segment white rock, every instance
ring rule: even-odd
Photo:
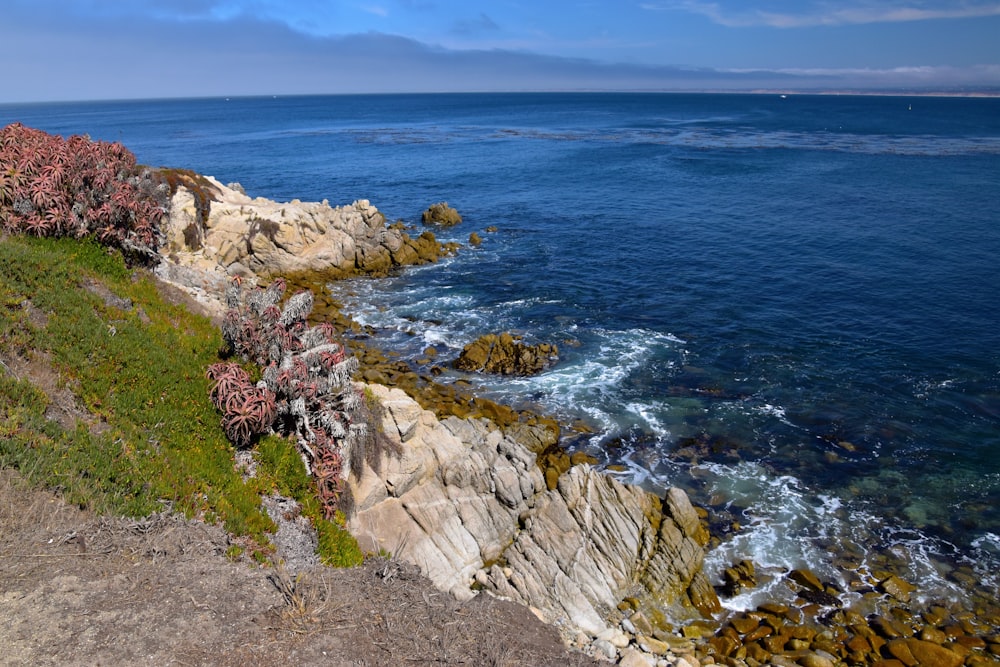
[[[620,630],[615,630],[610,640],[611,643],[618,648],[622,649],[626,647],[631,643],[632,639],[630,635]]]
[[[598,639],[593,644],[595,653],[595,657],[611,660],[616,659],[618,652],[616,647],[606,640]]]

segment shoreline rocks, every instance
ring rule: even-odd
[[[386,403],[385,426],[405,444],[402,458],[384,460],[381,476],[368,469],[354,482],[357,513],[351,522],[361,539],[434,572],[435,585],[462,597],[484,592],[516,600],[562,630],[564,639],[593,656],[626,664],[699,666],[713,662],[738,667],[772,664],[807,667],[846,664],[914,667],[921,664],[976,667],[1000,665],[1000,615],[994,601],[973,612],[964,604],[931,603],[917,610],[918,590],[890,572],[866,582],[861,607],[833,604],[844,596],[804,571],[795,571],[786,584],[800,595],[795,605],[764,604],[745,613],[720,613],[716,594],[701,566],[708,534],[684,493],[673,489],[662,498],[620,483],[586,465],[570,466],[569,455],[548,452],[559,426],[474,397],[458,399],[457,389],[433,384],[402,363],[384,360],[369,366],[369,373],[406,388],[434,413],[397,388],[371,387]],[[381,275],[397,266],[433,261],[446,250],[428,232],[413,240],[364,200],[347,207],[251,199],[237,189],[200,175],[188,185],[178,184],[166,233],[169,242],[156,275],[181,288],[221,317],[224,288],[234,274],[253,279],[295,273],[303,286],[360,273]],[[752,563],[736,564],[726,580],[733,592],[751,590],[756,584]]]
[[[422,221],[424,225],[431,225],[441,227],[447,227],[456,225],[462,223],[462,217],[456,209],[452,207],[446,202],[439,202],[428,207],[422,214]]]
[[[356,509],[348,528],[372,554],[384,550],[417,565],[437,586],[463,600],[484,590],[522,603],[572,635],[583,629],[592,637],[608,629],[607,618],[627,595],[659,610],[673,603],[699,605],[706,614],[718,609],[717,600],[701,570],[707,533],[682,491],[672,490],[665,499],[620,483],[584,464],[548,476],[537,466],[537,453],[549,445],[550,425],[496,412],[501,426],[486,418],[451,416],[441,420],[401,390],[374,384],[367,387],[386,407],[383,427],[398,437],[404,452],[400,458],[385,457],[378,476],[367,464],[359,478],[350,480]],[[232,274],[254,279],[286,274],[319,282],[358,272],[380,275],[399,260],[434,261],[441,249],[436,245],[413,255],[401,250],[409,241],[398,226],[386,227],[384,217],[365,200],[340,208],[296,201],[281,204],[260,198],[252,200],[240,190],[204,177],[194,193],[179,183],[165,230],[168,260],[157,270],[161,278],[219,298]],[[538,370],[556,354],[554,346],[526,346],[507,333],[489,343],[499,351],[494,367],[521,372]],[[429,231],[410,246],[433,243]],[[472,398],[470,408],[493,405]]]
[[[383,429],[399,438],[403,452],[399,459],[383,458],[380,476],[367,466],[359,479],[349,479],[357,509],[348,526],[365,550],[384,550],[419,567],[436,585],[463,600],[482,590],[525,604],[541,618],[575,635],[580,630],[593,638],[608,629],[608,617],[626,596],[642,601],[638,603],[662,611],[677,603],[696,616],[693,605],[700,604],[707,615],[719,611],[717,600],[701,569],[708,534],[683,491],[673,488],[662,499],[639,488],[625,485],[585,464],[571,468],[550,491],[532,453],[486,420],[449,418],[441,421],[400,390],[371,385],[367,387],[386,407]]]
[[[808,596],[800,597],[797,604],[764,603],[751,610],[734,614],[705,644],[706,653],[717,662],[752,665],[768,664],[820,667],[844,664],[889,667],[915,667],[921,665],[940,667],[986,667],[1000,665],[1000,646],[995,617],[992,624],[956,608],[931,605],[919,614],[886,594],[866,614],[856,608],[813,604]],[[799,594],[812,590],[809,586],[801,586]]]
[[[211,177],[198,175],[174,180],[169,214],[161,226],[167,242],[161,251],[178,267],[221,276],[221,280],[234,275],[270,277],[313,272],[331,280],[361,274],[384,276],[397,267],[433,262],[457,248],[454,244],[439,244],[429,230],[412,239],[399,224],[387,225],[384,215],[367,200],[359,200],[348,206],[331,207],[327,202],[278,202],[259,197],[250,199],[238,185],[226,186]],[[175,272],[174,280],[186,279],[182,273]]]
[[[500,334],[487,334],[466,345],[454,363],[454,367],[460,370],[507,375],[536,375],[558,360],[558,346],[544,343],[533,345],[522,343],[523,338],[505,332]]]

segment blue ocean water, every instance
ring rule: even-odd
[[[417,225],[426,206],[445,199],[461,211],[465,222],[438,238],[464,242],[476,230],[485,241],[441,263],[378,281],[353,281],[331,287],[359,320],[379,328],[379,340],[416,363],[430,344],[447,360],[480,334],[504,329],[561,346],[561,362],[539,377],[514,379],[472,378],[479,391],[591,425],[571,443],[623,468],[620,477],[655,487],[676,484],[741,524],[709,562],[715,568],[749,556],[764,570],[807,565],[834,576],[835,555],[859,551],[862,568],[876,569],[889,557],[931,595],[955,594],[972,584],[953,575],[970,572],[995,599],[1000,569],[1000,99],[747,95],[479,94],[226,99],[0,106],[0,125],[17,120],[46,131],[122,141],[147,164],[186,167],[243,185],[251,196],[343,202],[368,198],[389,217]]]

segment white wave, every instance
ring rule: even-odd
[[[972,546],[978,549],[993,551],[1000,555],[1000,535],[990,532],[988,532],[983,535],[972,542]]]
[[[672,432],[660,417],[661,414],[669,410],[669,406],[663,404],[655,405],[644,403],[633,403],[625,404],[624,408],[627,412],[638,417],[643,427],[661,441],[668,441]]]
[[[956,561],[965,562],[978,571],[985,585],[995,585],[998,575],[994,574],[1000,550],[1000,536],[990,533],[982,536],[974,545],[981,556],[974,558],[962,555],[957,547],[916,529],[897,525],[863,505],[851,503],[835,495],[813,494],[796,478],[786,475],[772,475],[757,463],[743,462],[735,465],[707,464],[694,469],[693,474],[705,480],[708,494],[723,499],[730,507],[742,509],[740,530],[706,555],[705,571],[719,583],[724,569],[743,559],[750,559],[757,566],[761,586],[724,602],[725,607],[739,611],[749,609],[767,598],[787,599],[792,593],[782,582],[784,573],[791,569],[804,567],[847,590],[844,573],[836,569],[831,557],[848,547],[860,556],[859,575],[885,570],[888,565],[907,580],[920,582],[919,599],[925,602],[935,599],[963,599],[963,588],[948,577]]]
[[[783,423],[789,426],[796,426],[786,418],[786,411],[784,407],[772,405],[766,403],[756,408],[759,413],[776,418]]]
[[[958,379],[950,378],[943,380],[931,380],[923,379],[914,381],[914,393],[915,397],[923,399],[938,391],[953,388]]]
[[[757,408],[761,413],[771,415],[785,421],[785,409],[779,406],[774,406],[769,404],[765,404]]]
[[[459,347],[453,331],[445,327],[436,327],[432,326],[425,329],[421,337],[422,341],[428,346],[444,346],[448,348],[455,348]]]
[[[562,300],[543,297],[532,297],[530,298],[522,298],[505,301],[500,303],[497,307],[505,309],[513,309],[517,307],[539,305],[550,305],[562,303]]]
[[[609,412],[620,412],[621,400],[619,389],[626,378],[651,360],[652,356],[672,353],[683,341],[670,334],[663,334],[643,329],[620,331],[599,329],[586,332],[586,336],[597,338],[583,344],[589,348],[597,348],[596,352],[573,356],[571,361],[564,360],[549,370],[537,376],[507,379],[503,383],[504,387],[514,395],[518,393],[541,393],[551,403],[564,405],[570,404],[580,408],[597,405],[602,406]],[[642,407],[636,406],[636,412],[643,411],[650,412],[654,406]]]
[[[725,498],[729,504],[743,508],[742,529],[730,540],[711,555],[710,559],[723,567],[730,565],[729,560],[748,558],[764,568],[779,569],[807,566],[815,570],[824,570],[824,555],[801,537],[831,524],[841,507],[828,499],[817,501],[796,478],[786,475],[774,476],[755,462],[742,462],[734,465],[712,463],[699,466],[711,493],[717,497]],[[835,573],[827,567],[830,576]]]
[[[967,596],[962,586],[947,577],[953,569],[957,550],[954,546],[939,539],[930,538],[919,530],[889,525],[882,527],[880,532],[881,542],[878,547],[891,555],[897,568],[902,570],[902,576],[909,581],[919,581],[921,585],[914,595],[915,599],[926,604],[937,599],[963,599]],[[958,561],[967,560],[959,554]],[[879,569],[877,564],[869,569]]]

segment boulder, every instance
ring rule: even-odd
[[[910,638],[905,640],[910,653],[918,664],[928,667],[958,667],[963,664],[964,660],[963,656],[942,646],[926,641]]]
[[[656,659],[651,656],[647,655],[642,652],[632,648],[625,648],[622,652],[618,665],[625,667],[655,667],[656,663]]]
[[[732,597],[739,594],[744,589],[749,589],[754,588],[757,584],[755,572],[755,568],[752,562],[747,560],[743,560],[725,569],[723,573],[723,582],[722,591],[725,596]]]
[[[823,592],[824,588],[818,577],[812,572],[806,569],[794,569],[786,576],[791,580],[803,587],[803,588],[818,592]]]
[[[430,206],[422,214],[422,221],[424,225],[448,226],[452,226],[462,222],[462,217],[456,209],[452,207],[446,202],[440,202]]]
[[[545,620],[595,636],[607,628],[606,615],[626,597],[640,592],[641,603],[663,606],[713,594],[701,570],[707,532],[683,491],[672,489],[663,498],[614,479],[585,464],[576,466],[560,477],[554,489],[548,489],[533,453],[486,420],[450,417],[440,422],[401,391],[373,385],[367,389],[385,405],[384,431],[401,442],[402,456],[382,460],[380,475],[366,465],[360,477],[348,479],[358,507],[348,526],[365,550],[383,549],[403,560],[414,563],[440,588],[464,600],[480,589],[531,606]]]
[[[521,337],[506,333],[484,335],[465,346],[454,364],[457,369],[466,371],[491,373],[505,375],[533,375],[541,372],[558,359],[558,349],[557,345],[543,344],[531,345],[523,343]]]
[[[915,586],[897,576],[893,575],[881,581],[878,585],[878,590],[885,593],[898,600],[905,603],[909,602],[911,593],[917,590]]]

